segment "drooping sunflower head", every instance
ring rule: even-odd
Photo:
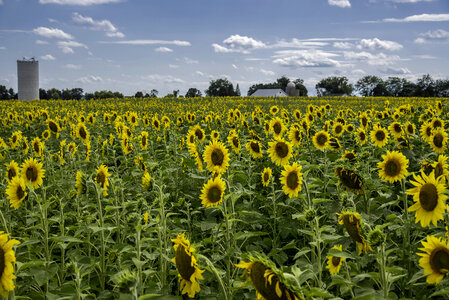
[[[243,260],[238,264],[235,265],[239,268],[244,269],[242,276],[246,276],[246,282],[252,282],[252,283],[256,290],[256,295],[257,299],[284,300],[290,299],[293,300],[298,300],[303,298],[301,293],[298,288],[291,285],[285,278],[283,272],[279,270],[273,262],[265,256],[260,254],[256,254],[252,255],[246,255],[247,262]]]
[[[146,150],[148,146],[148,132],[146,131],[142,131],[140,137],[140,145],[142,150]]]
[[[10,202],[10,207],[13,207],[14,209],[18,209],[27,196],[26,187],[25,182],[23,178],[19,176],[15,176],[17,177],[13,177],[6,190],[6,193],[8,198]],[[1,271],[1,259],[0,261],[0,273]]]
[[[410,207],[407,211],[416,211],[415,216],[415,223],[420,222],[422,227],[426,227],[430,225],[431,221],[436,227],[438,221],[443,219],[443,215],[446,210],[445,200],[448,198],[444,195],[445,189],[444,181],[436,180],[434,171],[428,176],[422,171],[420,176],[414,175],[413,176],[415,180],[410,182],[415,186],[413,188],[408,190],[407,193],[414,196],[413,197],[415,204]]]
[[[336,256],[329,255],[325,257],[328,259],[328,260],[326,268],[328,269],[331,275],[333,275],[338,274],[343,263],[343,261],[347,258],[344,258]],[[335,245],[331,248],[334,249],[336,249],[342,251],[342,245]]]
[[[260,142],[256,140],[248,140],[247,144],[245,146],[248,151],[253,158],[256,159],[261,158],[263,157],[263,153],[262,146]]]
[[[229,165],[229,152],[224,145],[224,144],[218,141],[214,140],[210,144],[206,146],[203,156],[204,160],[207,164],[207,169],[211,172],[220,174],[225,173]]]
[[[19,167],[17,163],[13,160],[10,163],[5,165],[6,167],[6,179],[8,183],[11,183],[13,178],[19,175]]]
[[[43,168],[43,164],[39,162],[35,159],[33,158],[29,158],[22,164],[21,173],[22,176],[25,182],[25,183],[30,184],[36,189],[40,187],[42,185],[45,171]]]
[[[291,166],[287,165],[284,165],[284,170],[281,172],[282,176],[280,179],[281,184],[283,184],[283,190],[285,194],[289,196],[289,198],[296,197],[301,189],[302,179],[302,166],[297,164],[295,161]]]
[[[201,193],[200,199],[202,200],[202,205],[206,207],[211,207],[219,205],[223,200],[225,188],[226,188],[225,182],[222,180],[220,176],[217,176],[214,178],[209,179],[207,183],[203,186]]]
[[[103,194],[103,196],[107,196],[107,189],[109,185],[109,181],[108,178],[110,175],[110,173],[108,171],[108,167],[102,164],[96,171],[97,173],[95,177],[95,182],[100,185],[101,188],[104,189]]]
[[[342,213],[337,213],[339,224],[343,224],[345,228],[350,237],[355,241],[357,245],[359,250],[359,254],[368,252],[368,250],[372,251],[372,249],[368,242],[364,238],[362,234],[361,227],[361,217],[358,213],[348,212],[342,211]]]
[[[82,171],[77,171],[76,176],[75,186],[77,193],[78,196],[87,192],[87,179],[86,175],[81,172]]]
[[[433,236],[427,236],[427,242],[423,241],[421,242],[424,247],[419,249],[425,253],[416,253],[421,257],[419,261],[419,265],[424,269],[424,275],[427,275],[426,282],[429,284],[436,284],[440,283],[446,274],[449,273],[449,246],[448,242],[440,238]]]
[[[145,171],[143,176],[142,177],[142,188],[144,188],[146,190],[150,189],[152,181],[151,182],[151,177],[149,173]]]
[[[176,265],[178,271],[178,275],[180,286],[180,290],[182,294],[187,294],[189,298],[194,298],[196,293],[200,292],[200,286],[197,280],[202,280],[203,278],[202,274],[204,270],[199,269],[196,259],[194,255],[195,249],[190,246],[190,241],[185,238],[185,233],[179,235],[171,241],[174,243],[173,247],[175,251],[175,256],[172,260]]]
[[[404,178],[408,175],[408,171],[407,171],[409,160],[401,153],[397,151],[392,151],[394,152],[387,151],[386,155],[382,155],[383,161],[378,163],[377,166],[380,168],[379,173],[380,178],[391,183],[402,180]]]
[[[335,172],[339,179],[339,183],[348,191],[352,191],[356,194],[363,194],[364,192],[364,185],[363,178],[351,170],[340,167],[335,168]]]
[[[290,143],[282,139],[275,139],[275,141],[269,142],[269,147],[268,152],[271,159],[276,165],[281,166],[282,166],[288,163],[289,159],[293,156],[292,151],[292,147]]]
[[[329,133],[323,130],[319,131],[313,136],[313,143],[316,148],[320,150],[325,150],[328,146],[329,148],[330,137]]]
[[[267,167],[269,168],[264,168],[263,172],[261,173],[262,181],[263,186],[268,186],[268,185],[270,182],[272,174],[272,172],[271,168]]]
[[[13,249],[14,245],[20,244],[20,242],[14,239],[8,239],[9,234],[0,231],[0,293],[3,298],[8,298],[8,292],[14,290],[15,286],[13,280],[17,278],[14,274],[14,265],[16,261],[15,254]]]

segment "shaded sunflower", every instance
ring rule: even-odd
[[[389,136],[389,135],[386,129],[382,127],[379,126],[375,126],[373,130],[370,133],[371,138],[371,142],[376,146],[381,148],[382,147],[388,142]]]
[[[28,158],[22,165],[21,170],[21,174],[26,184],[30,184],[36,189],[40,187],[42,185],[45,171],[42,167],[44,165],[33,158]]]
[[[6,179],[8,183],[11,183],[13,178],[18,176],[19,174],[19,167],[17,163],[13,160],[8,164],[5,164],[6,168]]]
[[[344,133],[344,124],[343,124],[339,122],[335,122],[334,126],[333,124],[332,132],[334,136],[339,137]]]
[[[14,245],[20,244],[20,242],[14,239],[8,239],[9,234],[0,231],[0,293],[4,298],[8,298],[8,292],[14,290],[15,286],[13,280],[17,278],[14,274],[14,265],[16,261],[15,253],[13,249]]]
[[[135,164],[141,171],[145,172],[147,169],[147,167],[144,161],[142,156],[136,156],[134,159]]]
[[[172,260],[175,264],[178,271],[178,277],[180,285],[179,287],[182,294],[187,294],[189,298],[194,298],[196,293],[200,292],[201,289],[198,280],[204,280],[203,276],[201,274],[205,271],[200,269],[199,269],[196,258],[193,254],[196,250],[190,246],[190,241],[185,238],[185,232],[184,234],[179,235],[174,239],[170,240],[174,243],[175,256]]]
[[[229,165],[229,152],[222,142],[218,141],[212,141],[207,145],[203,154],[203,159],[207,164],[207,168],[210,172],[220,174],[225,173]]]
[[[248,140],[248,141],[245,146],[248,151],[253,158],[256,159],[261,158],[263,157],[263,153],[262,146],[259,141],[255,140]]]
[[[224,192],[226,188],[225,182],[219,177],[221,176],[217,176],[214,178],[209,179],[207,183],[204,184],[202,189],[200,198],[202,201],[202,205],[206,207],[211,207],[219,205],[223,200]]]
[[[42,132],[42,137],[44,140],[48,140],[50,138],[51,134],[50,130],[48,129]]]
[[[313,136],[313,143],[316,148],[320,150],[324,150],[329,147],[330,136],[328,132],[322,130],[318,132]]]
[[[22,139],[22,132],[20,131],[14,131],[16,132],[12,133],[11,137],[9,138],[10,146],[11,149],[15,149],[19,144],[21,139]]]
[[[379,173],[380,178],[391,183],[401,180],[408,175],[408,171],[407,171],[409,160],[401,153],[397,151],[392,151],[394,152],[387,151],[386,155],[382,155],[383,161],[377,164],[378,168],[380,168]]]
[[[272,174],[272,172],[271,168],[267,167],[269,168],[264,168],[263,172],[261,174],[262,182],[263,186],[268,186],[270,182]]]
[[[76,136],[85,144],[87,144],[89,139],[89,133],[85,125],[85,124],[80,122],[80,123],[77,124],[76,129]]]
[[[49,119],[46,120],[46,121],[48,128],[52,133],[56,135],[56,138],[59,138],[59,134],[60,130],[59,122],[57,120]]]
[[[426,253],[416,253],[421,257],[419,261],[419,265],[424,269],[424,275],[427,276],[426,281],[429,284],[439,284],[447,273],[449,273],[449,246],[448,242],[443,239],[432,236],[427,236],[427,241],[420,241],[424,247],[418,249]]]
[[[21,143],[21,145],[22,153],[26,155],[27,153],[28,155],[29,148],[28,141],[27,137],[23,137]]]
[[[403,132],[402,125],[400,123],[395,121],[396,122],[392,122],[388,128],[392,136],[397,139],[398,138],[400,138],[403,134],[404,130]]]
[[[270,132],[272,132],[274,137],[281,137],[287,128],[285,126],[282,120],[278,117],[276,117],[271,120],[269,124],[270,128]]]
[[[140,135],[140,145],[142,150],[146,150],[148,146],[148,132],[144,131],[142,131]]]
[[[338,139],[335,137],[331,137],[329,140],[329,145],[331,150],[338,151],[341,149],[341,146]]]
[[[421,137],[424,141],[429,142],[433,132],[433,128],[431,123],[427,122],[428,123],[424,123],[421,127],[420,132]]]
[[[350,237],[355,241],[357,245],[359,250],[359,254],[368,252],[368,250],[373,251],[369,244],[364,238],[361,231],[361,218],[358,213],[348,212],[342,211],[342,213],[337,213],[338,219],[340,224],[344,225]]]
[[[289,159],[293,156],[291,144],[280,138],[279,138],[274,141],[268,143],[270,148],[266,151],[268,152],[271,159],[276,165],[281,166],[282,166],[288,163]]]
[[[331,255],[325,257],[328,259],[328,260],[326,268],[328,269],[331,275],[335,275],[338,274],[343,263],[343,262],[346,258],[339,257],[337,256],[329,256]],[[331,248],[334,249],[336,249],[342,251],[342,245],[335,245]]]
[[[434,117],[431,122],[432,128],[436,129],[439,128],[444,128],[444,122],[441,118],[437,117]]]
[[[407,121],[404,126],[405,128],[405,132],[409,135],[415,135],[416,128],[415,124],[414,124],[409,121]]]
[[[229,134],[227,139],[229,144],[231,145],[231,147],[235,153],[239,153],[241,149],[241,146],[239,138],[237,134],[236,133],[232,134],[233,133]]]
[[[415,223],[420,222],[422,227],[428,227],[431,221],[436,227],[438,220],[443,220],[443,215],[446,209],[445,201],[448,197],[444,195],[445,189],[445,184],[440,182],[439,180],[435,178],[435,173],[433,172],[428,176],[423,172],[421,172],[421,176],[416,176],[414,173],[413,176],[416,181],[410,181],[415,187],[407,190],[407,194],[412,195],[415,202],[407,211],[416,211],[415,216]]]
[[[234,266],[245,270],[244,271],[241,277],[246,276],[246,282],[251,281],[256,290],[256,298],[264,300],[298,300],[302,299],[299,291],[288,283],[283,274],[276,266],[273,262],[263,255],[257,254],[255,255],[247,255],[248,262],[242,261]]]
[[[205,133],[203,129],[198,125],[195,125],[191,130],[193,131],[198,141],[200,142],[204,141],[205,137]]]
[[[69,153],[71,153],[72,158],[77,151],[77,147],[75,143],[74,142],[70,142],[72,143],[67,144],[67,148],[66,148]]]
[[[11,181],[8,185],[6,192],[7,195],[10,203],[10,207],[13,207],[14,209],[18,209],[23,201],[26,197],[27,195],[25,182],[22,177],[16,176]],[[1,271],[1,259],[0,261],[0,273]]]
[[[77,171],[76,175],[75,186],[77,193],[78,196],[87,192],[87,188],[86,177],[81,171]]]
[[[95,178],[95,182],[100,185],[100,186],[103,190],[103,196],[107,196],[108,195],[107,191],[109,184],[108,177],[111,175],[109,174],[107,166],[106,166],[102,164],[96,171],[97,173]]]
[[[433,132],[431,136],[428,140],[432,148],[435,153],[444,153],[447,148],[447,143],[448,139],[447,134],[443,128],[438,128],[433,131]]]
[[[446,162],[448,158],[447,156],[439,154],[437,161],[432,164],[431,165],[432,169],[431,171],[434,170],[436,179],[447,181],[447,180],[449,176],[448,165]],[[430,171],[428,174],[427,172],[426,175],[430,175]]]
[[[142,188],[145,188],[143,189],[148,190],[151,186],[151,177],[149,173],[145,171],[143,176],[142,177]]]
[[[347,150],[342,154],[341,158],[344,160],[348,160],[350,163],[354,163],[356,160],[356,158],[357,156],[353,150]]]
[[[289,133],[288,135],[290,140],[294,147],[295,146],[299,146],[301,143],[302,138],[301,131],[299,125],[297,126],[292,126],[298,123],[294,123],[290,128]]]
[[[367,140],[367,136],[365,130],[363,128],[359,128],[358,130],[357,128],[357,140],[359,144],[359,145],[363,145],[365,144]]]
[[[31,143],[31,148],[33,149],[34,155],[38,157],[42,157],[43,156],[44,144],[40,139],[41,138],[37,137],[33,139]]]
[[[346,191],[351,191],[355,193],[356,194],[363,194],[364,192],[364,185],[363,178],[354,172],[354,171],[346,169],[341,167],[337,167],[335,170],[336,175],[339,177],[339,185],[340,183],[344,187]]]
[[[301,189],[302,177],[302,166],[297,164],[295,161],[291,166],[287,165],[284,165],[284,170],[281,172],[282,176],[280,179],[281,184],[283,184],[282,188],[285,194],[289,196],[289,198],[296,197]]]

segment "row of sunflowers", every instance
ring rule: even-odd
[[[446,203],[449,175],[447,151],[449,119],[448,99],[424,98],[252,98],[228,98],[162,99],[110,99],[99,101],[0,101],[0,148],[2,201],[0,211],[0,294],[11,299],[184,299],[321,299],[325,298],[378,299],[404,299],[449,298],[446,275],[449,271],[449,207]]]

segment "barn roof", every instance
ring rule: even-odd
[[[251,96],[258,97],[284,97],[289,96],[281,89],[259,89],[255,91]]]

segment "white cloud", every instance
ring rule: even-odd
[[[59,41],[57,44],[59,48],[63,51],[63,53],[69,54],[73,54],[74,52],[73,48],[83,48],[88,49],[88,47],[84,44],[74,41]]]
[[[115,3],[122,2],[122,0],[39,0],[40,5],[41,4],[50,4],[69,5],[77,5],[86,6],[100,4]]]
[[[261,70],[259,71],[265,75],[269,76],[273,76],[276,74],[272,71],[267,70],[263,69],[259,69]]]
[[[158,48],[157,48],[153,51],[160,52],[173,52],[173,50],[167,47],[160,47]]]
[[[402,45],[398,43],[393,41],[381,40],[377,38],[373,38],[375,39],[362,39],[357,47],[359,49],[382,50],[394,51],[402,49],[403,47]]]
[[[143,76],[142,75],[141,79],[152,82],[162,82],[168,84],[176,83],[181,84],[179,83],[184,83],[184,80],[181,79],[170,75],[165,75],[153,74],[149,74],[151,75]]]
[[[179,65],[169,64],[168,67],[172,69],[176,69],[179,68]]]
[[[238,69],[238,67],[234,64],[232,64],[232,66],[234,69]]]
[[[295,68],[296,67],[338,67],[342,65],[339,62],[333,58],[340,55],[333,53],[327,52],[320,50],[284,50],[282,51],[277,51],[273,58],[275,58],[272,63],[278,64],[282,66]]]
[[[434,0],[392,0],[393,2],[400,3],[410,3],[425,2],[431,2]]]
[[[196,71],[195,74],[196,74],[203,77],[204,76],[206,75],[204,73],[200,71]]]
[[[136,45],[155,45],[159,44],[164,45],[188,46],[191,46],[190,42],[186,41],[172,40],[174,41],[160,40],[127,40],[123,41],[103,41],[98,43],[107,44],[115,44]]]
[[[237,35],[232,35],[223,41],[224,46],[217,44],[211,44],[215,52],[224,53],[228,53],[235,52],[248,54],[251,51],[257,49],[265,48],[267,47],[265,43],[256,40],[250,37]]]
[[[48,55],[41,56],[40,59],[43,60],[56,60],[56,58],[50,54],[46,54]]]
[[[320,47],[328,45],[328,43],[323,41],[303,40],[293,38],[289,41],[283,40],[281,40],[276,43],[272,45],[267,46],[273,48],[309,48]]]
[[[425,22],[423,21],[430,22],[449,21],[449,14],[421,14],[419,15],[413,15],[402,19],[392,18],[383,19],[384,22]]]
[[[421,59],[437,59],[437,57],[429,55],[425,55],[425,54],[423,55],[415,55],[411,56],[414,58]]]
[[[183,62],[187,64],[198,64],[199,62],[198,60],[194,60],[187,57],[183,57],[182,59],[177,59],[177,61],[179,61]]]
[[[351,71],[351,74],[358,75],[363,75],[367,73],[363,70],[361,69],[360,69],[355,69]]]
[[[40,45],[49,44],[47,41],[40,40],[36,40],[36,44]]]
[[[430,42],[445,42],[449,41],[449,32],[445,31],[446,30],[438,29],[440,30],[430,31],[420,34],[420,37],[415,40],[414,42],[420,44]]]
[[[411,71],[407,68],[392,68],[390,67],[386,69],[381,71],[382,72],[385,74],[396,75],[402,75],[411,74]]]
[[[79,65],[70,64],[67,64],[63,66],[68,69],[77,70],[81,69],[81,66]]]
[[[76,80],[78,82],[86,84],[102,82],[104,80],[99,76],[90,75],[88,76],[82,77]]]
[[[61,30],[56,28],[39,27],[34,29],[33,28],[33,33],[48,38],[66,39],[70,40],[74,37],[70,35]]]
[[[345,51],[344,54],[345,59],[350,60],[361,61],[366,62],[370,65],[390,65],[400,60],[400,57],[396,55],[385,55],[384,53],[374,54],[369,53],[364,51],[361,52]]]
[[[3,0],[0,0],[0,5],[4,4],[3,3]]]
[[[118,29],[108,20],[94,20],[93,18],[89,17],[82,16],[81,14],[75,12],[72,16],[72,19],[75,24],[85,27],[92,30],[101,31],[105,31],[107,36],[112,37],[116,37],[123,38],[124,34],[118,31]]]
[[[333,45],[333,47],[340,49],[350,49],[354,47],[355,46],[351,43],[347,42],[334,42]]]
[[[349,0],[328,0],[328,4],[333,6],[337,6],[343,8],[347,7],[351,7],[351,2],[350,4]]]

